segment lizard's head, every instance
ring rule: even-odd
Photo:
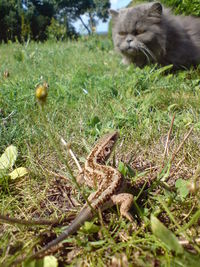
[[[104,164],[106,160],[108,160],[116,142],[119,136],[119,134],[116,130],[115,132],[109,133],[102,137],[97,144],[98,148],[99,146],[98,153],[97,162],[101,164]]]

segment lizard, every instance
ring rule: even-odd
[[[125,217],[130,221],[134,221],[129,211],[130,208],[133,202],[133,195],[128,193],[124,193],[126,185],[123,175],[115,168],[110,166],[105,165],[107,160],[110,156],[114,146],[119,136],[118,132],[114,131],[103,136],[96,144],[89,154],[86,160],[83,172],[81,175],[85,184],[88,186],[96,189],[96,191],[91,193],[88,198],[86,204],[82,208],[78,215],[66,229],[55,239],[51,241],[45,246],[40,250],[28,258],[27,261],[29,261],[37,258],[41,255],[45,255],[70,235],[76,232],[84,223],[86,221],[94,217],[95,213],[99,209],[104,210],[116,204],[120,205],[120,214]]]

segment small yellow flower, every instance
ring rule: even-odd
[[[48,87],[49,87],[47,82],[44,82],[41,86],[41,84],[36,87],[36,91],[35,94],[38,101],[39,99],[39,101],[44,103],[46,100],[48,93]]]

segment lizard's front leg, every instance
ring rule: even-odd
[[[121,194],[113,195],[111,198],[112,202],[117,205],[117,204],[120,205],[120,214],[125,217],[130,221],[133,222],[133,218],[129,211],[133,203],[133,195],[128,193],[119,193]]]

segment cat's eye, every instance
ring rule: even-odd
[[[119,35],[123,36],[127,35],[127,33],[122,31],[118,33],[120,34]]]
[[[143,33],[144,33],[144,31],[140,29],[139,28],[136,32],[138,36],[139,35]]]
[[[136,29],[138,30],[135,30],[135,35],[139,35],[145,32],[143,31],[145,30],[140,29]]]

